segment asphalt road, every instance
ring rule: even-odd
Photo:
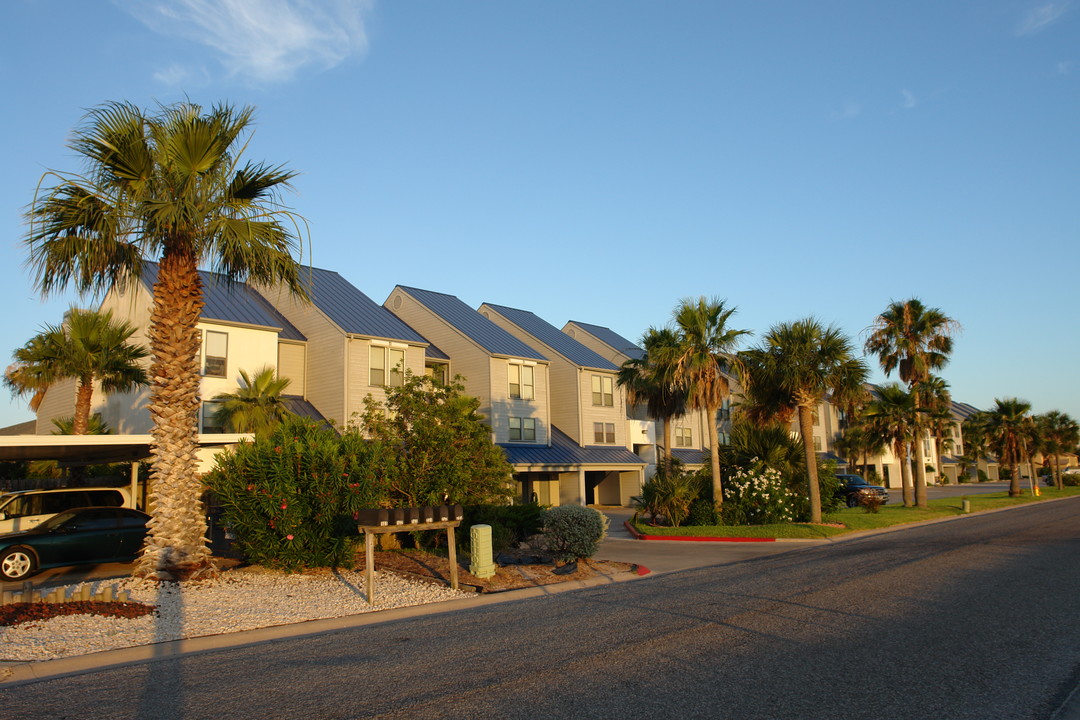
[[[0,716],[14,718],[541,718],[564,717],[627,718],[1049,718],[1080,680],[1080,562],[1080,500],[1067,500],[799,549],[730,564],[666,574],[635,581],[251,646],[217,651],[13,687],[0,692]]]

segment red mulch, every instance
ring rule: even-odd
[[[0,626],[11,626],[26,622],[39,621],[67,615],[83,615],[87,614],[121,618],[135,618],[147,615],[155,611],[154,606],[131,602],[74,601],[59,603],[14,603],[0,606]]]

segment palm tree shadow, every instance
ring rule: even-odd
[[[156,720],[180,720],[183,716],[183,677],[180,658],[181,649],[175,641],[181,638],[184,619],[183,610],[183,597],[180,584],[172,581],[161,581],[157,584],[153,655],[147,662],[147,670],[135,717],[152,718]]]

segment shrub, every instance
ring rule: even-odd
[[[885,501],[885,497],[876,493],[861,493],[859,499],[859,503],[867,513],[878,513],[881,506]]]
[[[978,482],[989,482],[990,480],[988,474],[985,470],[979,469],[977,471]]]
[[[1064,472],[1061,475],[1063,486],[1067,486],[1071,487],[1080,486],[1080,473]]]
[[[689,526],[710,526],[719,524],[721,519],[717,513],[714,504],[710,498],[703,497],[699,497],[691,503],[686,523]]]
[[[744,470],[738,470],[728,479],[724,486],[723,520],[725,524],[738,525],[765,524],[791,521],[794,517],[795,496],[778,471],[767,467]]]
[[[609,520],[605,515],[591,508],[575,505],[553,507],[544,513],[544,546],[558,560],[568,562],[581,558],[587,558],[594,555],[606,534]]]
[[[680,464],[676,464],[670,471],[660,467],[657,471],[645,484],[642,489],[642,494],[633,499],[639,510],[648,514],[651,521],[655,522],[659,516],[670,526],[678,527],[687,519],[692,504],[701,494],[701,482],[697,474],[685,472]]]
[[[352,566],[358,541],[353,515],[359,510],[385,504],[388,491],[382,480],[388,458],[384,444],[365,441],[354,432],[340,436],[327,426],[301,418],[290,418],[269,434],[257,435],[253,443],[243,443],[217,457],[217,467],[203,478],[223,508],[224,522],[235,534],[237,547],[250,561],[279,569],[296,570],[305,567]]]
[[[544,508],[536,503],[515,505],[479,505],[466,507],[459,537],[459,544],[463,550],[468,551],[470,535],[468,529],[477,524],[486,524],[492,526],[492,544],[494,553],[502,552],[533,536],[542,532]]]

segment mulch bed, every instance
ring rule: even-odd
[[[557,566],[552,563],[497,565],[495,575],[489,578],[479,578],[468,572],[468,560],[459,557],[459,584],[465,589],[469,586],[479,592],[498,592],[570,581],[583,580],[598,576],[613,576],[636,571],[635,566],[629,563],[591,560],[578,561],[575,568],[564,574],[555,573]],[[414,550],[375,551],[375,567],[377,571],[386,571],[419,580],[449,584],[449,558]],[[357,569],[364,569],[364,560],[362,554],[358,559]]]
[[[56,617],[71,615],[95,615],[120,618],[138,618],[155,612],[154,606],[131,602],[74,601],[59,603],[14,603],[0,606],[0,626],[13,626],[22,623],[47,620]]]

